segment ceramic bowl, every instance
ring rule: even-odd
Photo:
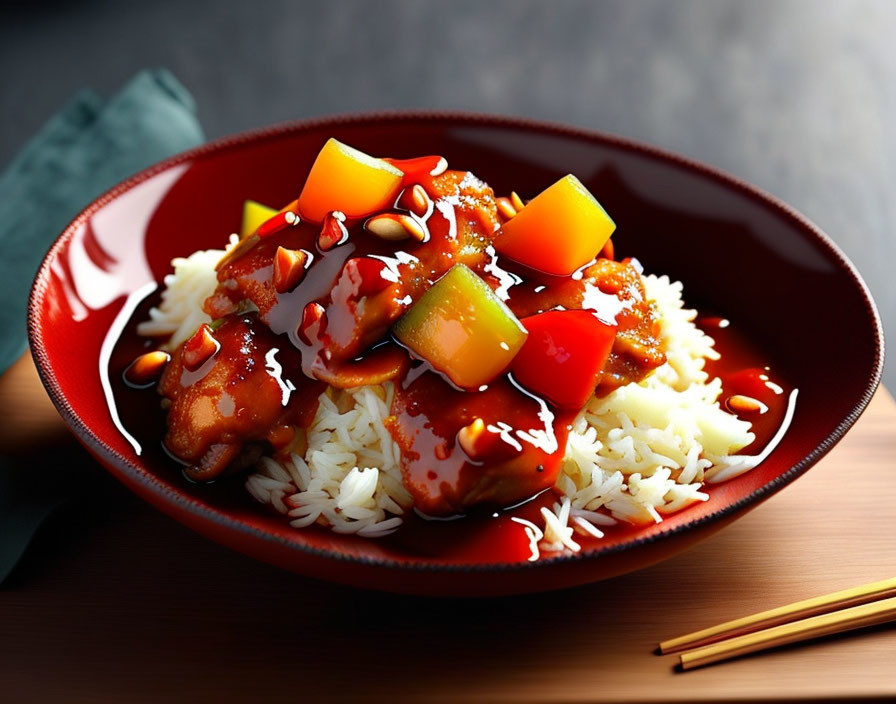
[[[259,559],[313,577],[377,589],[432,595],[494,595],[555,589],[611,577],[667,558],[747,512],[807,471],[842,437],[867,405],[880,379],[883,352],[882,332],[875,306],[858,273],[831,240],[802,215],[756,188],[694,161],[620,138],[562,126],[506,118],[449,114],[391,114],[334,118],[286,125],[220,140],[146,169],[95,200],[65,229],[46,256],[32,289],[28,324],[33,355],[50,397],[77,437],[110,472],[132,490],[195,531]],[[138,454],[108,411],[104,373],[116,335],[131,309],[170,271],[169,260],[201,248],[220,247],[237,225],[244,198],[277,205],[294,199],[321,144],[331,136],[372,154],[402,157],[436,153],[486,179],[498,192],[536,193],[564,174],[573,172],[594,192],[618,224],[617,252],[638,257],[646,269],[682,281],[688,305],[712,310],[737,323],[800,394],[789,430],[771,455],[755,469],[713,489],[709,501],[689,507],[656,525],[611,534],[578,553],[530,561],[498,562],[483,540],[459,540],[457,549],[442,552],[331,533],[321,529],[298,530],[242,492],[239,481],[218,489],[191,484],[158,455]]]

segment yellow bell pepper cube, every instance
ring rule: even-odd
[[[263,223],[275,215],[279,212],[274,208],[269,207],[252,200],[246,200],[243,205],[242,220],[240,232],[240,237],[245,238],[253,234],[258,228]]]

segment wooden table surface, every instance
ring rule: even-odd
[[[41,530],[22,564],[0,590],[0,699],[11,702],[236,701],[254,700],[314,702],[331,699],[470,702],[597,701],[601,702],[827,700],[842,698],[896,698],[896,624],[783,649],[687,673],[675,672],[673,658],[654,655],[656,641],[724,620],[818,594],[896,575],[896,402],[883,388],[845,439],[808,474],[732,526],[677,557],[637,573],[563,592],[488,600],[433,600],[359,591],[285,573],[207,541],[125,492],[68,437],[36,383],[30,360],[23,360],[0,380],[5,421],[0,431],[0,451],[19,456],[36,449],[59,469],[82,474],[91,492],[59,511]],[[24,471],[40,472],[40,466],[22,465]]]

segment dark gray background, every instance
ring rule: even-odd
[[[891,232],[896,213],[896,1],[728,2],[674,1],[580,2],[386,1],[274,2],[158,0],[141,2],[57,2],[20,3],[0,11],[0,164],[6,164],[34,131],[77,90],[88,85],[107,95],[140,68],[157,64],[170,68],[195,95],[207,134],[211,138],[275,122],[339,112],[408,107],[467,109],[557,120],[644,140],[713,164],[770,191],[805,213],[833,237],[860,268],[876,297],[887,330],[896,329],[896,284],[892,271],[896,242]],[[888,388],[896,389],[896,364],[887,365]],[[850,344],[836,338],[836,321],[832,321],[830,344]]]

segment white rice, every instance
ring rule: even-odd
[[[721,382],[704,372],[705,360],[718,358],[711,339],[693,324],[697,312],[683,308],[681,284],[664,277],[644,276],[647,297],[657,305],[667,362],[640,383],[624,386],[602,398],[595,397],[575,420],[556,487],[558,499],[552,510],[542,509],[543,528],[519,518],[530,540],[533,560],[544,552],[580,551],[578,536],[603,537],[603,529],[620,521],[638,524],[660,523],[665,516],[709,497],[701,489],[707,481],[735,476],[754,467],[759,459],[735,454],[754,439],[749,424],[720,409]],[[378,538],[397,529],[413,501],[402,485],[398,447],[382,424],[391,406],[393,387],[388,383],[342,391],[331,389],[321,395],[319,409],[307,433],[307,452],[282,463],[264,457],[246,481],[247,490],[258,500],[287,515],[292,526],[299,528],[315,523],[330,526],[333,531]],[[167,276],[161,304],[137,330],[143,335],[171,335],[169,346],[177,345],[209,318],[201,311],[202,303],[216,288],[214,266],[225,251],[209,250],[174,260],[174,274]]]
[[[398,449],[382,422],[389,413],[393,392],[391,384],[360,387],[345,391],[329,390],[321,396],[317,415],[307,432],[308,448],[304,457],[294,454],[283,464],[264,457],[246,483],[248,491],[259,501],[273,505],[279,512],[287,514],[293,527],[300,528],[316,523],[330,526],[335,532],[377,537],[394,531],[402,522],[401,516],[412,507],[412,499],[402,485]]]
[[[215,267],[225,253],[239,242],[238,235],[232,234],[226,250],[200,250],[185,258],[180,257],[172,260],[173,273],[166,276],[160,306],[149,311],[150,319],[139,324],[137,328],[138,334],[149,337],[169,337],[164,347],[173,350],[192,335],[201,324],[211,322],[211,318],[204,312],[202,304],[214,291],[217,285],[217,275]]]

